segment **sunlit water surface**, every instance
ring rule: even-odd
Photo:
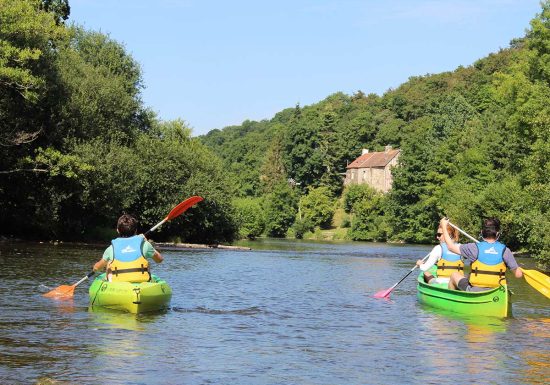
[[[159,314],[139,315],[88,310],[88,281],[76,288],[74,300],[58,301],[42,297],[43,293],[61,284],[72,284],[84,276],[102,253],[102,247],[0,242],[0,384],[458,384],[545,384],[550,380],[550,302],[522,280],[509,279],[512,292],[514,317],[509,319],[467,318],[432,310],[417,304],[414,273],[393,291],[390,300],[374,299],[373,294],[396,283],[430,250],[430,246],[393,245],[366,243],[323,243],[264,240],[248,244],[253,251],[215,250],[188,250],[164,251],[165,262],[155,267],[155,273],[168,281],[173,289],[172,309]],[[532,269],[532,260],[519,260]]]

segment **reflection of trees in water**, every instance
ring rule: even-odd
[[[524,338],[521,342],[524,348],[521,352],[521,356],[525,364],[519,369],[522,373],[523,384],[547,384],[550,378],[550,318],[542,318],[538,319],[522,319],[522,332],[530,338]]]

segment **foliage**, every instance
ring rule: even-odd
[[[390,235],[390,228],[384,215],[385,203],[386,197],[367,185],[351,185],[346,188],[343,195],[344,207],[345,212],[350,214],[351,218],[348,233],[349,239],[356,240],[379,241],[388,239]]]
[[[236,220],[239,230],[239,234],[241,238],[255,239],[263,234],[265,229],[265,221],[264,214],[261,203],[261,199],[257,198],[236,198],[233,203],[235,207],[236,215]]]
[[[0,198],[4,204],[0,207],[0,226],[2,233],[35,238],[50,237],[58,239],[92,240],[108,228],[113,228],[119,215],[124,212],[134,213],[140,220],[143,232],[164,217],[175,205],[190,195],[200,195],[205,198],[203,202],[155,232],[155,238],[164,239],[175,237],[189,241],[214,243],[233,240],[238,232],[233,206],[229,203],[237,190],[216,155],[191,136],[191,131],[182,120],[163,122],[141,104],[142,70],[120,43],[101,33],[62,24],[69,14],[68,1],[22,0],[17,2],[0,0]]]
[[[398,167],[393,169],[393,189],[385,195],[361,186],[350,186],[343,193],[344,210],[349,214],[349,235],[352,239],[432,242],[434,228],[444,214],[469,232],[477,235],[482,217],[498,216],[503,224],[503,240],[514,249],[528,250],[543,265],[550,265],[550,81],[550,0],[541,3],[541,13],[533,18],[525,35],[513,40],[510,46],[454,71],[415,77],[379,96],[358,91],[351,95],[336,93],[315,104],[284,109],[269,120],[245,122],[195,138],[183,119],[163,123],[141,101],[143,82],[140,66],[121,44],[102,33],[64,25],[71,11],[67,0],[0,0],[0,200],[0,227],[3,233],[26,236],[84,239],[112,227],[120,212],[132,212],[140,218],[144,229],[154,224],[177,203],[189,195],[201,194],[206,200],[164,227],[154,236],[215,243],[240,237],[285,236],[290,228],[297,238],[319,226],[328,227],[334,211],[333,201],[341,194],[347,164],[359,156],[363,148],[378,152],[389,144],[401,150]]]
[[[301,197],[298,205],[299,209],[298,216],[302,224],[306,223],[313,227],[307,229],[310,230],[317,226],[322,229],[326,229],[330,228],[334,214],[335,206],[335,202],[328,187],[323,186],[321,187],[309,189],[308,194]]]
[[[266,234],[273,237],[285,237],[288,230],[293,224],[297,210],[297,197],[295,191],[290,187],[286,181],[283,181],[276,185],[275,184],[273,191],[265,196],[264,201],[264,209],[266,220]]]
[[[526,249],[542,263],[550,261],[547,230],[550,202],[550,85],[550,0],[541,3],[541,13],[534,18],[526,35],[512,41],[510,47],[491,54],[467,67],[459,67],[455,71],[415,77],[380,96],[357,92],[350,96],[338,92],[315,104],[285,109],[269,121],[248,122],[209,134],[201,140],[221,154],[230,169],[239,171],[234,177],[243,194],[253,196],[267,196],[258,183],[251,183],[255,171],[272,162],[275,148],[278,159],[282,158],[287,177],[296,182],[303,200],[312,189],[325,187],[327,196],[338,196],[342,188],[342,175],[347,164],[360,155],[362,147],[378,152],[389,144],[401,150],[398,167],[393,170],[393,190],[384,196],[353,187],[344,192],[344,209],[350,216],[350,234],[353,239],[433,242],[434,229],[442,215],[446,215],[473,234],[478,234],[482,217],[495,216],[503,220],[504,240],[514,249]],[[314,227],[313,220],[303,215],[297,217],[293,230],[297,237]],[[261,144],[258,152],[252,142]]]

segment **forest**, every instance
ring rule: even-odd
[[[533,18],[524,35],[513,40],[508,47],[451,72],[411,77],[407,82],[380,95],[358,91],[351,95],[336,93],[315,104],[290,106],[268,120],[242,122],[195,138],[184,120],[163,121],[140,100],[144,83],[140,66],[126,51],[123,45],[106,35],[71,24],[69,0],[0,0],[0,235],[31,239],[102,240],[110,238],[118,216],[125,211],[137,215],[144,229],[162,219],[174,204],[191,195],[202,195],[206,200],[161,230],[159,239],[214,243],[265,236],[301,238],[314,231],[332,227],[336,210],[345,212],[341,225],[348,240],[423,243],[433,243],[438,220],[445,215],[472,235],[477,235],[483,217],[498,217],[502,223],[502,240],[513,250],[529,253],[544,267],[550,264],[550,28],[550,1],[542,2],[540,13]],[[385,195],[364,186],[342,187],[345,166],[359,156],[363,147],[380,152],[387,144],[401,150],[399,164],[393,171],[393,189]]]

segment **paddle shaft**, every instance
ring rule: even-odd
[[[76,287],[77,286],[86,280],[94,275],[96,273],[93,271],[89,273],[84,277],[72,286]]]
[[[466,236],[472,240],[477,243],[479,243],[479,241],[461,229],[460,228],[449,221],[448,222],[450,226],[451,226],[457,230],[461,233]]]
[[[155,230],[167,221],[167,219],[166,218],[154,226],[145,233],[144,234],[146,238],[147,236],[147,235]]]
[[[418,266],[419,265],[415,265],[410,271],[395,284],[388,290],[390,292],[396,287],[412,273]],[[422,262],[425,262],[430,255],[430,253],[428,253],[422,260]]]

